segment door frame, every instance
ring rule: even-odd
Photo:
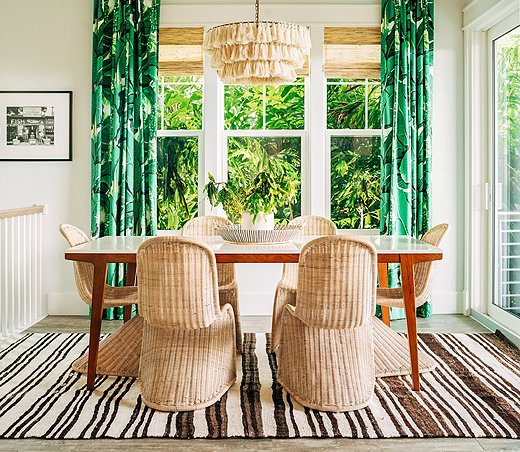
[[[497,154],[496,113],[495,105],[496,97],[495,68],[495,59],[494,44],[497,39],[520,27],[520,17],[517,15],[511,15],[489,29],[487,33],[488,73],[489,105],[489,150],[488,154],[489,164],[489,208],[489,240],[487,241],[489,248],[489,274],[493,276],[490,286],[491,291],[487,301],[487,314],[493,319],[502,324],[514,332],[520,334],[520,318],[511,314],[493,303],[498,301],[499,293],[498,280],[500,268],[497,259],[497,215],[496,202],[497,170],[496,166]]]

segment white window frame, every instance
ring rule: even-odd
[[[368,129],[368,87],[372,85],[377,85],[377,82],[370,82],[366,78],[364,83],[365,89],[365,128],[361,129],[351,129],[347,128],[341,129],[332,129],[326,128],[325,136],[326,141],[325,146],[326,151],[325,160],[325,166],[326,170],[325,177],[325,190],[327,202],[325,208],[325,216],[331,219],[331,141],[332,137],[371,137],[378,136],[382,138],[382,133],[381,129]],[[332,85],[342,85],[346,86],[351,85],[362,85],[362,83],[348,82],[329,82],[325,78],[325,114],[327,114],[327,86]],[[367,229],[370,230],[379,230],[379,228]]]
[[[520,26],[520,17],[512,15],[490,28],[487,34],[487,40],[489,75],[489,103],[491,115],[489,115],[490,131],[489,159],[490,177],[490,187],[496,187],[497,171],[496,165],[498,137],[495,132],[497,127],[496,114],[496,102],[495,65],[494,44],[495,40]],[[490,189],[490,193],[491,197],[489,205],[490,209],[489,212],[490,232],[491,240],[489,240],[490,248],[490,265],[492,269],[489,274],[493,274],[493,281],[491,281],[491,295],[488,300],[487,307],[487,311],[488,315],[507,327],[516,332],[520,333],[520,318],[512,316],[493,303],[499,299],[498,280],[499,267],[496,261],[497,257],[497,249],[496,236],[498,227],[495,215],[496,208],[495,204],[497,196],[493,196],[494,189]]]

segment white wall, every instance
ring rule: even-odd
[[[45,220],[45,292],[49,298],[49,312],[53,314],[86,313],[86,309],[76,296],[71,264],[63,260],[65,244],[58,232],[59,222],[70,222],[89,231],[90,203],[90,91],[91,67],[91,0],[24,0],[10,1],[0,0],[0,90],[73,90],[74,96],[73,162],[0,162],[0,209],[40,203],[47,203],[49,212]],[[436,26],[433,137],[433,223],[446,221],[453,227],[444,246],[447,258],[440,264],[434,291],[434,312],[461,312],[463,275],[462,262],[463,207],[462,114],[462,44],[461,19],[462,0],[440,0],[435,2]],[[238,269],[241,292],[241,309],[243,314],[269,314],[280,266],[242,264]],[[369,26],[374,17],[374,7],[364,6],[352,10],[355,14],[337,14],[339,23],[346,19]],[[161,16],[161,23],[172,23],[178,13],[189,14],[193,7],[175,10],[177,1],[163,0],[169,11]],[[320,1],[314,9],[306,0],[306,6],[293,10],[300,21],[305,14],[311,20],[325,11]],[[241,15],[249,15],[249,7],[220,8],[218,16],[234,15],[238,10]],[[204,7],[206,13],[198,16],[208,23],[212,7]],[[345,0],[343,4],[375,5],[375,1],[351,2]],[[273,1],[264,14],[271,14]],[[249,4],[243,0],[235,3]]]
[[[462,15],[463,0],[435,0],[434,88],[432,128],[433,132],[432,165],[432,224],[447,222],[451,228],[442,247],[445,252],[445,259],[438,264],[432,302],[434,313],[463,312],[463,287],[464,275],[463,271],[464,233],[464,182],[463,77],[463,48]]]
[[[66,244],[58,231],[59,224],[64,222],[73,223],[89,231],[90,213],[90,105],[92,6],[92,0],[0,0],[0,90],[8,91],[25,90],[73,90],[73,162],[12,162],[0,161],[0,209],[4,209],[42,203],[48,205],[48,214],[44,218],[44,293],[51,296],[56,303],[56,294],[64,294],[58,308],[61,313],[86,311],[76,294],[71,264],[62,258]]]

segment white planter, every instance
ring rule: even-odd
[[[241,219],[241,225],[243,229],[264,230],[270,230],[274,229],[274,213],[268,214],[267,215],[261,212],[257,215],[255,223],[253,221],[253,216],[248,212],[243,212]]]

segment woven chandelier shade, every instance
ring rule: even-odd
[[[283,22],[258,20],[258,1],[256,7],[257,14],[255,22],[243,22],[227,24],[214,27],[208,30],[205,37],[204,46],[211,58],[211,65],[217,72],[222,81],[227,84],[244,84],[248,85],[289,83],[295,81],[297,77],[297,70],[303,68],[306,60],[305,56],[309,54],[311,45],[309,29],[305,26]]]

